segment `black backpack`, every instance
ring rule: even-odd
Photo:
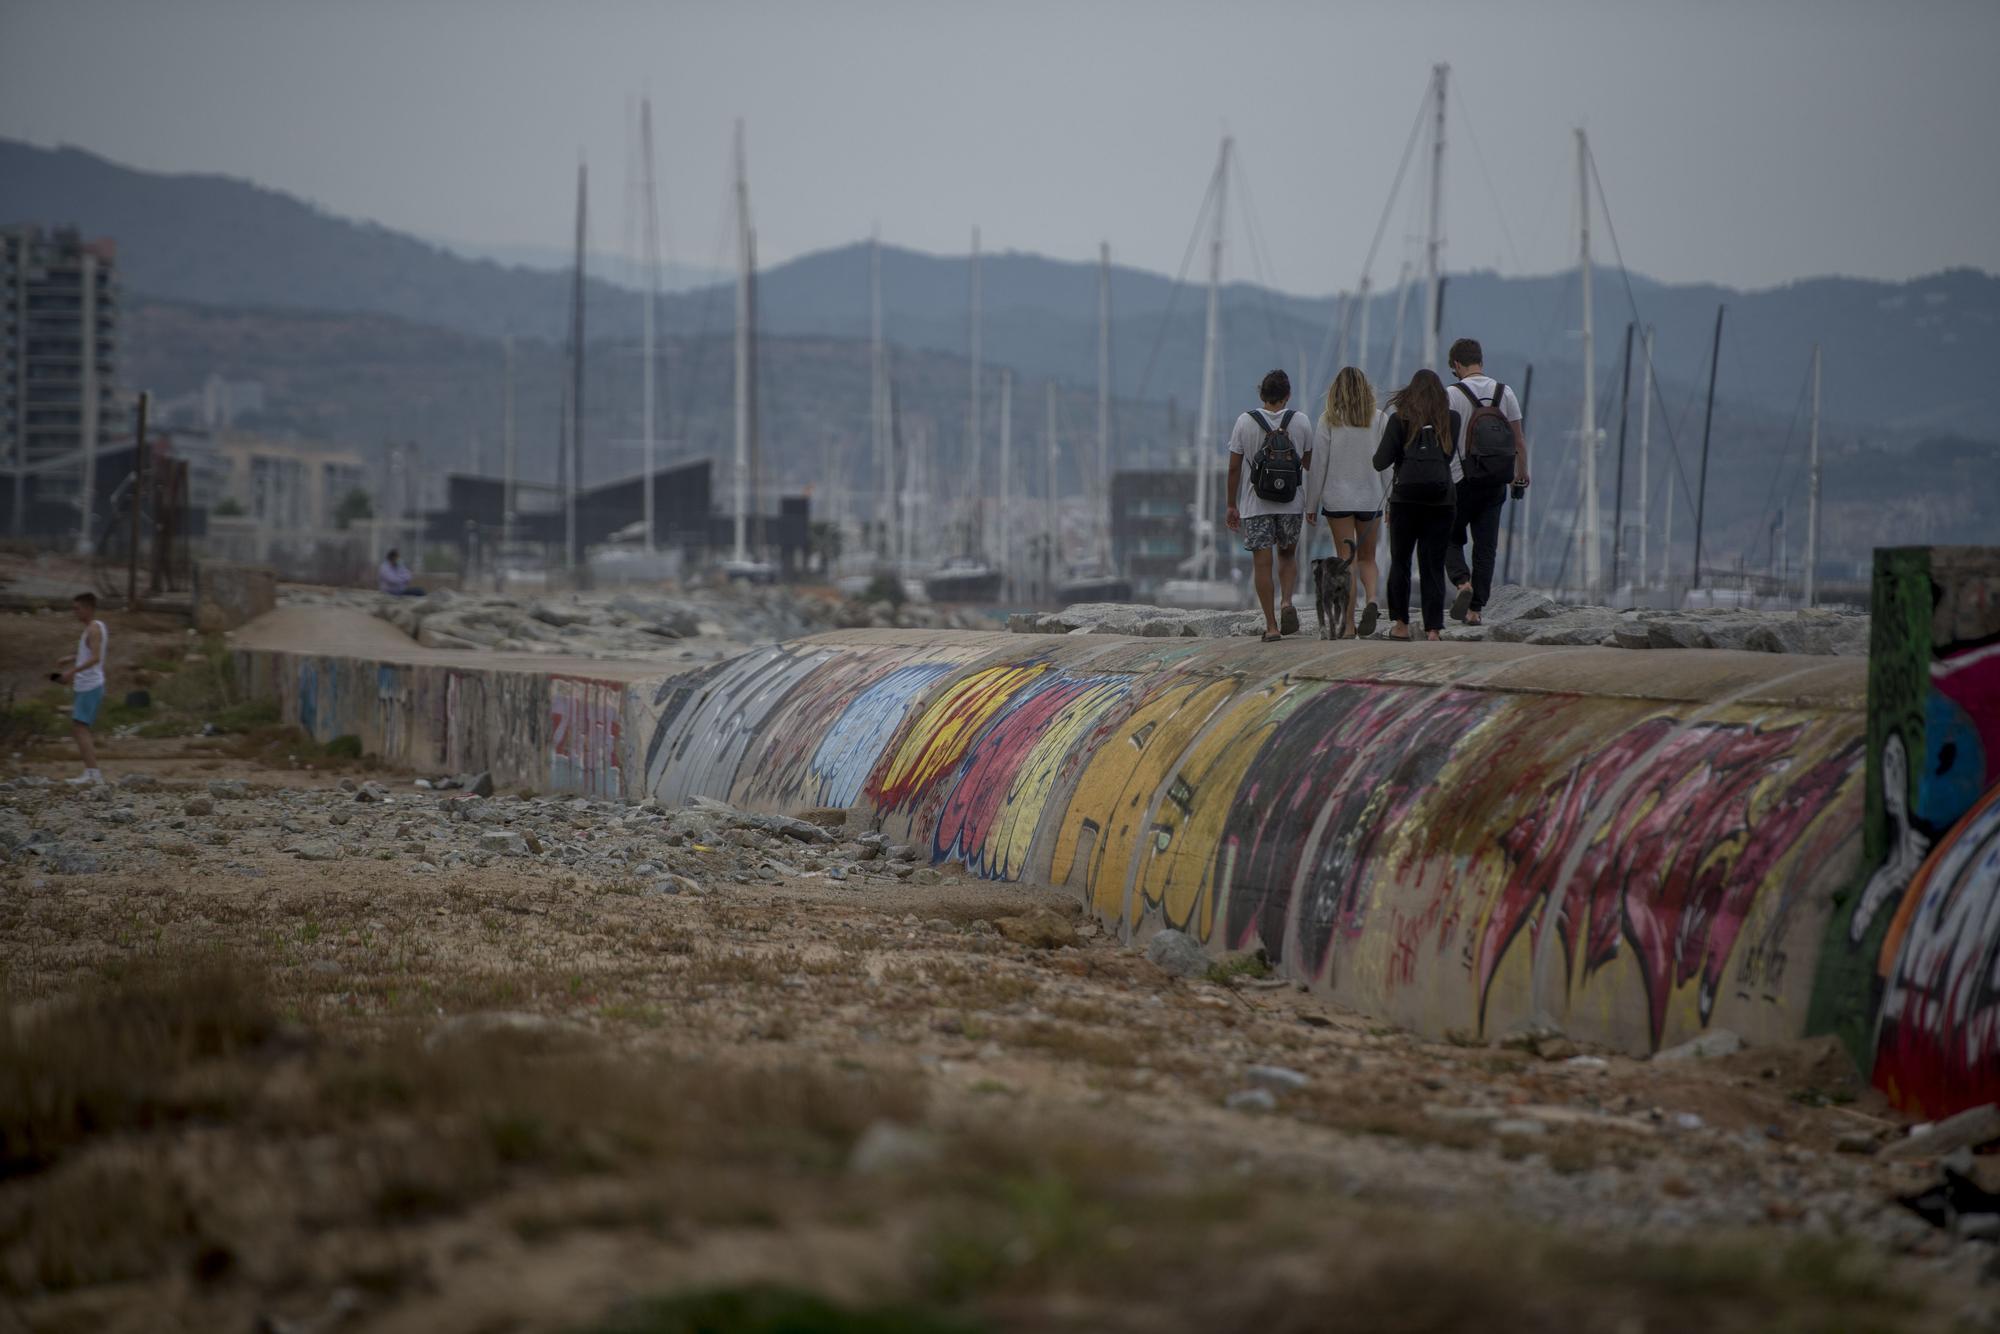
[[[1396,467],[1392,499],[1408,503],[1440,505],[1452,502],[1453,487],[1448,456],[1433,426],[1425,424],[1414,440],[1406,441],[1401,462]]]
[[[1469,481],[1488,482],[1512,481],[1515,469],[1516,446],[1512,427],[1501,409],[1506,387],[1496,381],[1490,402],[1483,402],[1466,382],[1458,381],[1454,386],[1466,395],[1472,406],[1472,411],[1465,425],[1465,445],[1462,468],[1464,478]]]
[[[1251,413],[1265,429],[1264,439],[1250,463],[1250,487],[1255,494],[1266,501],[1286,503],[1297,497],[1304,482],[1301,458],[1286,429],[1296,410],[1286,409],[1275,427],[1260,413]]]

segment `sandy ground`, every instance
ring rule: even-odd
[[[107,739],[106,772],[149,780],[97,791],[21,783],[75,772],[66,741],[17,740],[0,765],[0,1333],[90,1331],[1066,1330],[1996,1330],[1994,1246],[1932,1229],[1893,1201],[1935,1179],[1935,1168],[1881,1157],[1901,1128],[1824,1042],[1688,1062],[1637,1062],[1549,1038],[1501,1047],[1423,1041],[1238,966],[1178,979],[1082,920],[1066,895],[966,879],[865,852],[848,827],[830,844],[801,844],[688,812],[432,792],[267,729],[245,735]],[[11,618],[0,671],[29,671],[54,618]],[[187,654],[184,631],[136,620],[116,635],[136,656]],[[162,664],[161,699],[213,702],[179,675]]]
[[[119,742],[107,769],[156,775],[159,785],[94,794],[53,787],[0,791],[0,829],[45,830],[98,865],[65,875],[43,854],[0,863],[0,973],[11,1010],[0,1121],[10,1148],[0,1201],[0,1331],[237,1329],[451,1331],[736,1327],[614,1321],[642,1299],[751,1282],[784,1281],[860,1310],[895,1302],[945,1324],[854,1328],[1315,1329],[1341,1303],[1367,1328],[1790,1329],[1977,1328],[1993,1248],[1946,1237],[1890,1203],[1929,1172],[1849,1150],[1893,1129],[1837,1056],[1817,1044],[1683,1064],[1640,1063],[1547,1042],[1540,1051],[1427,1043],[1256,977],[1176,980],[1081,922],[1065,896],[944,876],[933,884],[802,875],[736,884],[737,845],[676,847],[677,892],[523,859],[441,856],[479,834],[448,818],[451,801],[382,774],[391,801],[357,804],[332,775],[233,760],[210,742]],[[512,827],[583,845],[626,829],[615,810],[499,800]],[[991,924],[1040,914],[1059,947],[1014,943]],[[300,861],[301,841],[336,833],[349,844],[340,861]],[[68,766],[39,752],[7,772],[57,776]],[[76,1048],[137,1056],[100,1070]]]

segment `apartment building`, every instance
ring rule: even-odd
[[[59,505],[74,509],[80,489],[98,490],[93,467],[96,451],[115,439],[129,443],[131,428],[118,409],[118,300],[115,245],[110,239],[85,240],[73,229],[50,230],[24,224],[0,226],[0,464],[4,464],[14,532],[23,532],[29,499],[41,513]]]

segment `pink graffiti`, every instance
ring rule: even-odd
[[[1095,678],[1076,680],[1048,678],[1031,686],[995,720],[973,746],[941,812],[934,836],[933,859],[961,856],[969,868],[983,875],[1003,875],[1009,868],[987,866],[984,846],[1003,812],[1004,803],[1015,774],[1061,709],[1099,683]]]
[[[1873,1079],[1904,1110],[1931,1118],[2000,1100],[2000,788],[1995,788],[1941,841],[1912,881],[1900,947],[1896,949],[1883,1000]]]
[[[1711,1015],[1726,964],[1755,896],[1779,861],[1788,855],[1859,761],[1860,741],[1795,774],[1786,755],[1802,736],[1801,724],[1761,731],[1746,725],[1703,724],[1676,730],[1666,719],[1651,719],[1578,765],[1501,839],[1514,867],[1478,945],[1481,1020],[1494,974],[1515,937],[1526,926],[1533,950],[1553,904],[1567,974],[1582,932],[1582,973],[1586,979],[1629,943],[1645,986],[1654,1045],[1665,1030],[1668,1000],[1675,989],[1699,977],[1697,1005],[1704,1024]],[[1625,783],[1601,827],[1591,820]],[[1759,790],[1774,778],[1780,785],[1760,806]]]

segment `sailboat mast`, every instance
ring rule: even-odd
[[[1399,271],[1396,315],[1391,347],[1389,384],[1391,388],[1401,387],[1403,380],[1401,375],[1407,302],[1410,290],[1410,263],[1404,260]]]
[[[587,166],[579,162],[572,301],[570,423],[568,446],[568,474],[565,480],[565,552],[567,567],[574,570],[579,561],[576,507],[583,474],[581,462],[583,440],[584,396],[583,374],[585,317],[584,302]]]
[[[642,419],[644,479],[643,496],[644,550],[648,557],[654,553],[655,533],[655,461],[654,445],[655,423],[655,312],[658,296],[658,233],[650,98],[641,102],[641,127],[644,203],[646,223],[645,247],[646,283],[642,324]]]
[[[1096,556],[1102,570],[1108,571],[1110,567],[1111,424],[1110,419],[1111,345],[1111,290],[1110,253],[1108,240],[1100,243],[1100,261],[1098,281],[1098,324],[1097,463],[1096,476],[1098,493],[1095,508],[1099,526]]]
[[[976,556],[983,545],[982,509],[984,504],[981,405],[982,345],[982,284],[980,234],[978,226],[973,226],[970,262],[970,376],[968,446],[968,470],[964,490],[967,508],[965,555]]]
[[[743,122],[740,118],[735,122],[734,149],[738,271],[736,293],[733,504],[734,518],[734,561],[743,562],[748,560],[749,407],[750,377],[750,235]]]
[[[1433,67],[1435,113],[1429,207],[1429,222],[1426,252],[1426,294],[1423,366],[1436,370],[1438,363],[1438,329],[1440,265],[1442,243],[1442,197],[1446,131],[1446,96],[1449,65],[1441,63]]]
[[[502,441],[503,445],[503,501],[501,543],[503,560],[512,545],[516,506],[515,488],[516,470],[516,451],[514,409],[514,371],[513,340],[511,334],[503,339],[504,364]]]
[[[1620,426],[1614,488],[1614,532],[1612,548],[1611,588],[1615,591],[1619,584],[1624,548],[1624,528],[1623,509],[1627,430],[1629,423],[1629,385],[1635,322],[1628,321],[1625,335],[1620,397]]]
[[[1215,200],[1208,286],[1200,405],[1195,427],[1196,499],[1195,546],[1198,578],[1213,581],[1216,555],[1213,528],[1214,503],[1209,494],[1214,438],[1217,366],[1219,350],[1219,298],[1226,214],[1227,170],[1232,140],[1226,136],[1222,141],[1213,190]]]
[[[999,568],[1002,574],[1003,597],[1012,598],[1015,582],[1011,559],[1012,512],[1011,403],[1013,386],[1011,369],[1002,369],[999,427],[999,502],[997,528]]]
[[[1705,522],[1706,481],[1713,417],[1714,394],[1719,366],[1720,339],[1726,306],[1718,306],[1712,350],[1711,369],[1705,411],[1703,439],[1696,501],[1694,560],[1690,588],[1699,587],[1701,582],[1701,561]]]
[[[751,549],[761,561],[767,552],[765,501],[762,486],[760,392],[760,362],[757,323],[758,300],[757,294],[756,235],[753,227],[747,236],[749,303],[749,341],[748,443],[749,501]]]
[[[1584,583],[1592,594],[1600,592],[1600,523],[1598,494],[1592,275],[1590,240],[1591,200],[1588,171],[1587,133],[1580,127],[1575,131],[1579,193],[1579,276],[1581,295],[1581,339],[1582,393],[1579,437],[1583,503]]]
[[[1369,356],[1369,333],[1370,279],[1364,273],[1355,298],[1358,306],[1358,333],[1356,357],[1352,363],[1366,374]],[[1343,366],[1335,368],[1336,372],[1348,363],[1343,362]]]
[[[1046,446],[1044,495],[1045,538],[1044,561],[1044,597],[1053,601],[1058,566],[1059,527],[1056,490],[1057,486],[1057,420],[1056,387],[1052,378],[1046,385],[1046,418],[1045,441]]]
[[[1809,454],[1809,505],[1806,558],[1804,577],[1804,600],[1807,607],[1816,606],[1817,569],[1820,549],[1821,499],[1820,410],[1821,386],[1821,347],[1815,342],[1812,357],[1812,407]]]
[[[879,232],[871,235],[869,258],[871,326],[871,370],[870,403],[871,448],[876,486],[874,510],[877,554],[886,560],[892,553],[889,537],[893,504],[892,461],[890,457],[887,412],[887,379],[883,338],[883,318]]]
[[[1647,581],[1649,567],[1649,533],[1650,529],[1649,484],[1650,471],[1649,456],[1650,415],[1653,379],[1653,329],[1649,326],[1644,333],[1643,347],[1642,402],[1639,445],[1638,549],[1637,580],[1642,585]]]

